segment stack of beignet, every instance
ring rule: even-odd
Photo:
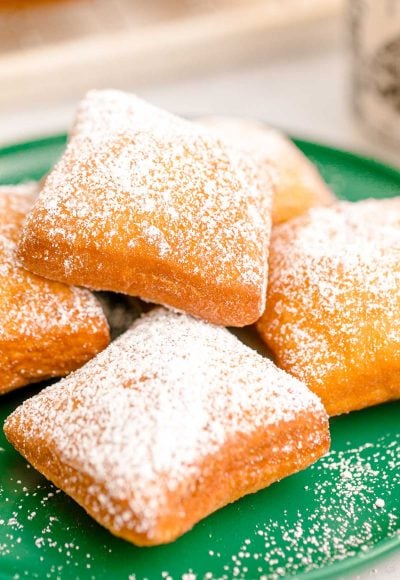
[[[345,239],[361,238],[372,211],[379,212],[385,202],[375,202],[373,210],[362,210],[357,228],[357,210],[338,203],[309,161],[279,132],[240,120],[208,119],[193,124],[150,106],[134,96],[116,91],[91,91],[81,103],[65,153],[45,181],[24,225],[18,251],[19,271],[44,287],[36,295],[48,305],[48,288],[59,293],[76,301],[66,306],[54,334],[64,357],[59,363],[49,338],[46,353],[34,354],[37,364],[52,358],[53,367],[13,372],[29,381],[72,371],[105,347],[109,337],[104,317],[88,289],[117,292],[164,306],[144,314],[106,349],[77,371],[19,406],[4,424],[7,438],[36,468],[84,507],[96,520],[115,534],[142,546],[171,542],[208,514],[234,500],[308,466],[329,448],[328,415],[316,392],[331,413],[344,412],[400,395],[389,361],[396,338],[396,328],[379,342],[378,336],[392,321],[400,284],[396,273],[389,276],[399,244],[395,233],[374,255],[373,267],[378,267],[379,257],[389,251],[384,271],[391,292],[372,318],[366,304],[381,288],[368,269],[368,289],[362,288],[364,271],[354,274],[360,255],[355,251],[347,262],[343,257]],[[295,378],[242,343],[222,326],[244,326],[257,322],[260,334],[275,353],[279,364]],[[363,396],[359,388],[368,368],[343,352],[361,345],[363,358],[374,352],[375,371],[368,376],[372,395]],[[396,201],[381,214],[382,226],[395,223]],[[327,255],[321,251],[315,263],[306,256],[308,245],[316,252],[326,243]],[[350,305],[344,325],[332,320]],[[86,333],[81,350],[74,335]],[[368,343],[369,323],[377,333]],[[269,252],[270,284],[266,303]],[[389,378],[385,387],[378,387],[379,380]],[[19,275],[8,276],[15,287]],[[335,381],[347,372],[338,389]],[[64,347],[73,343],[77,352]]]

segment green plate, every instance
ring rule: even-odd
[[[277,579],[282,576],[299,575],[306,578],[337,578],[395,549],[400,549],[400,403],[392,403],[333,419],[331,423],[332,449],[328,455],[303,472],[290,477],[257,494],[246,497],[200,522],[193,530],[171,545],[140,549],[114,537],[98,525],[70,499],[50,484],[15,452],[0,433],[0,578],[120,578],[141,579],[248,578]],[[323,175],[340,197],[354,200],[369,196],[386,197],[400,194],[400,173],[394,169],[356,155],[304,141],[297,141],[298,145],[318,166]],[[11,183],[40,178],[52,165],[64,147],[66,137],[59,136],[6,148],[0,151],[0,183]],[[5,396],[0,400],[0,422],[24,399],[36,391],[38,387]]]

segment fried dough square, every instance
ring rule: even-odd
[[[221,325],[242,326],[254,322],[264,311],[271,216],[272,190],[270,171],[266,165],[263,170],[244,153],[227,145],[196,124],[181,119],[150,105],[130,94],[108,90],[90,92],[79,106],[74,128],[64,155],[45,181],[44,187],[24,229],[19,254],[22,263],[33,272],[61,282],[137,296],[146,300],[178,309]]]
[[[327,451],[329,444],[327,415],[319,399],[301,383],[243,344],[227,330],[179,313],[157,308],[136,321],[129,330],[80,370],[25,402],[6,421],[5,432],[8,439],[32,465],[72,497],[101,524],[114,534],[139,545],[154,545],[173,541],[210,513],[248,493],[252,493],[307,466]]]
[[[21,186],[0,186],[0,394],[7,392],[31,383],[54,377],[65,375],[81,366],[109,344],[108,326],[100,305],[88,290],[70,287],[43,278],[29,272],[20,265],[16,257],[17,245],[25,215],[31,208],[37,193],[37,185],[29,184]]]
[[[380,200],[367,200],[356,203],[342,202],[328,208],[314,208],[303,216],[274,228],[270,252],[270,274],[266,311],[257,325],[260,334],[274,354],[278,365],[305,383],[320,396],[330,415],[337,415],[391,400],[400,398],[400,198]]]

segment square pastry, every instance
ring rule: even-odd
[[[231,144],[236,146],[250,155],[262,165],[272,168],[274,173],[274,191],[272,211],[272,219],[274,225],[301,215],[311,207],[332,205],[336,198],[318,173],[317,169],[295,145],[292,141],[279,131],[263,123],[241,118],[216,116],[197,119],[199,123],[205,126]]]
[[[8,439],[32,465],[72,497],[101,524],[117,535],[139,545],[154,545],[172,541],[210,513],[246,494],[254,492],[307,466],[327,451],[330,439],[326,412],[318,398],[301,383],[243,344],[226,329],[208,324],[188,316],[157,308],[136,321],[129,330],[80,370],[25,402],[5,422],[5,432]]]
[[[226,144],[198,125],[179,118],[150,105],[130,94],[110,90],[90,92],[79,106],[75,124],[66,151],[46,180],[37,202],[25,225],[19,253],[22,263],[33,272],[61,282],[137,296],[149,301],[170,306],[221,325],[242,326],[256,321],[264,311],[271,216],[272,188],[269,167],[258,164],[244,153]]]
[[[329,208],[314,208],[303,216],[274,228],[270,252],[270,274],[266,312],[257,324],[259,333],[273,352],[278,365],[304,382],[320,396],[330,415],[335,415],[400,398],[400,198],[380,200],[367,200],[356,203],[340,202]]]
[[[23,222],[27,213],[31,208],[37,193],[37,187],[34,183],[22,186],[0,186],[0,394],[4,393],[25,385],[52,377],[63,376],[82,365],[108,345],[109,341],[108,325],[100,305],[95,298],[88,290],[72,287],[42,278],[24,269],[19,263],[16,257],[17,246]]]

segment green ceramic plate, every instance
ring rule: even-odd
[[[98,525],[69,498],[57,490],[19,456],[0,433],[0,578],[127,578],[135,579],[254,578],[273,579],[285,575],[299,575],[306,578],[338,578],[392,550],[400,549],[400,403],[392,403],[331,420],[332,451],[309,469],[286,479],[255,495],[249,496],[209,517],[172,545],[140,549],[112,536]],[[298,144],[319,167],[323,175],[339,196],[354,200],[369,196],[386,197],[400,194],[400,173],[379,163],[352,154],[299,140]],[[7,148],[0,151],[0,183],[11,183],[40,178],[52,165],[64,147],[65,137],[59,136]],[[27,389],[0,399],[0,423],[26,397],[34,391]]]

